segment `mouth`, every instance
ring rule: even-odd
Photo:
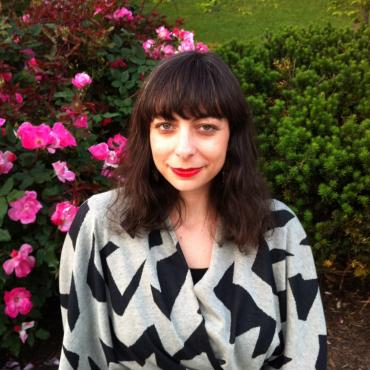
[[[171,170],[177,175],[181,177],[190,177],[194,176],[201,171],[202,167],[196,168],[175,168],[171,167]]]

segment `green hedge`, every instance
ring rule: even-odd
[[[340,269],[353,269],[355,276],[365,276],[370,274],[370,220],[369,199],[370,177],[370,71],[369,64],[370,32],[367,27],[356,31],[345,29],[335,29],[329,25],[323,28],[287,29],[277,35],[267,35],[259,45],[241,43],[233,41],[222,46],[217,52],[228,63],[239,79],[254,113],[262,157],[261,166],[272,188],[274,195],[292,206],[302,220],[309,236],[318,262],[325,266]]]

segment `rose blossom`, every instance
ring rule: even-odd
[[[33,328],[35,324],[35,321],[30,321],[32,322],[24,322],[20,325],[16,325],[15,324],[14,329],[18,334],[19,332],[19,336],[23,344],[24,343],[25,343],[28,337],[26,330]]]
[[[15,93],[15,97],[16,101],[18,104],[22,104],[23,102],[23,96],[19,93]]]
[[[143,42],[142,46],[146,53],[149,53],[151,48],[152,48],[155,43],[156,42],[152,39],[149,39],[144,42]]]
[[[11,251],[11,258],[3,263],[3,268],[6,274],[9,275],[15,271],[16,277],[20,278],[25,277],[31,272],[35,265],[35,258],[29,255],[32,251],[32,246],[29,244],[24,244],[20,247],[19,251],[15,250]]]
[[[123,59],[118,59],[113,61],[109,63],[110,67],[110,68],[114,69],[121,68],[127,68],[127,64],[125,63]]]
[[[75,127],[80,128],[88,128],[88,117],[87,115],[83,115],[76,118],[73,123]]]
[[[33,49],[29,48],[25,48],[27,49],[23,49],[19,52],[21,53],[28,56],[32,58],[33,57],[35,57],[35,51],[34,53]]]
[[[81,73],[77,73],[71,81],[74,86],[78,89],[81,89],[88,85],[89,85],[92,83],[92,79],[91,78],[87,73],[83,72]]]
[[[0,73],[0,78],[2,77],[5,81],[6,82],[10,82],[12,78],[12,73],[10,72],[3,72],[5,73]]]
[[[12,207],[8,211],[8,215],[11,220],[15,221],[19,221],[23,224],[29,224],[35,222],[36,218],[36,215],[42,207],[41,203],[37,199],[37,195],[36,191],[25,191],[25,193],[22,197],[15,201],[8,203]]]
[[[105,143],[100,143],[89,147],[88,149],[89,151],[92,155],[94,159],[101,160],[105,160],[107,157],[109,153],[109,149],[107,144]]]
[[[163,45],[161,49],[165,56],[165,57],[169,57],[175,54],[175,50],[174,46],[170,45]]]
[[[159,39],[164,40],[171,40],[171,33],[168,29],[163,26],[161,26],[155,30],[157,34]]]
[[[117,167],[119,163],[119,159],[120,159],[116,152],[112,150],[113,151],[109,151],[108,155],[105,160],[104,165],[104,167]]]
[[[118,9],[113,13],[112,17],[114,20],[118,20],[121,18],[125,18],[127,19],[125,20],[132,21],[134,18],[131,11],[128,9],[124,7]]]
[[[29,122],[23,122],[20,126],[17,131],[17,136],[21,139],[21,143],[24,148],[30,150],[42,148],[46,148],[50,143],[50,136],[51,130],[49,126],[45,124],[42,124],[38,126],[34,126]]]
[[[194,42],[190,39],[186,39],[188,40],[183,40],[178,48],[178,51],[182,52],[189,51],[193,51],[195,49]]]
[[[61,122],[56,122],[51,130],[50,137],[51,142],[50,146],[47,150],[51,153],[55,153],[55,149],[63,149],[67,147],[73,146],[77,146],[77,144],[76,140],[72,134],[67,130]]]
[[[116,152],[119,157],[122,154],[127,141],[127,138],[119,134],[117,134],[113,137],[108,139],[108,147]]]
[[[27,24],[28,23],[30,22],[30,14],[26,13],[27,14],[22,15],[22,21]]]
[[[74,206],[74,205],[67,201],[59,203],[58,203],[54,212],[51,217],[51,221],[56,225],[57,225],[59,230],[63,232],[68,232],[71,225],[76,214],[78,210],[78,207]]]
[[[75,174],[74,172],[69,170],[67,166],[66,162],[58,161],[53,163],[52,163],[55,173],[59,180],[64,183],[66,181],[74,181],[75,179]]]
[[[103,10],[103,8],[98,6],[96,7],[95,7],[93,15],[94,16],[102,12]]]
[[[200,52],[204,52],[205,53],[209,51],[208,46],[205,44],[201,42],[197,42],[195,47],[195,51],[196,50]]]
[[[32,297],[31,293],[27,289],[23,287],[14,288],[10,291],[5,291],[4,297],[5,305],[5,314],[12,318],[18,317],[18,314],[27,315],[31,311],[32,307],[31,297]]]
[[[12,169],[13,165],[13,163],[16,159],[16,158],[15,154],[9,151],[4,152],[0,151],[0,175],[3,174],[7,174]]]
[[[6,119],[0,117],[0,127],[1,127],[5,124],[6,120]]]

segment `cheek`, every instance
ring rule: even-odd
[[[158,162],[158,160],[164,159],[168,154],[170,150],[169,146],[167,142],[163,140],[158,140],[155,135],[154,135],[150,137],[150,144],[152,155],[154,162]]]

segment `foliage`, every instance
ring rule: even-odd
[[[61,244],[78,207],[89,195],[108,189],[110,170],[117,165],[117,158],[125,142],[121,135],[125,130],[135,94],[143,79],[157,62],[148,58],[142,46],[144,40],[155,37],[157,27],[166,25],[166,20],[155,12],[145,16],[134,7],[126,8],[118,1],[63,0],[47,2],[33,1],[28,7],[27,2],[21,2],[23,12],[6,5],[0,20],[0,263],[0,288],[1,294],[0,311],[4,313],[0,325],[0,347],[19,357],[24,346],[32,346],[36,340],[46,340],[49,334],[43,324],[44,308],[49,298],[57,295],[57,279]],[[104,164],[97,160],[95,149],[98,141],[106,150],[105,157],[97,156]],[[10,302],[14,302],[17,306],[10,310]],[[15,268],[16,263],[22,263],[23,268]]]
[[[356,32],[349,30],[336,30],[329,25],[324,28],[311,28],[304,30],[289,29],[278,35],[267,35],[262,45],[244,44],[235,41],[225,44],[218,51],[237,76],[253,109],[258,130],[258,137],[263,158],[261,165],[276,196],[295,208],[312,240],[312,244],[318,260],[333,268],[350,268],[358,276],[368,275],[370,263],[370,210],[369,206],[370,170],[370,73],[369,62],[370,32],[368,28],[362,28]]]
[[[354,22],[367,25],[369,24],[370,0],[330,0],[329,6],[328,10],[334,15],[343,16],[343,15],[351,18]]]
[[[217,0],[202,0],[198,5],[201,10],[206,13],[218,12],[222,10],[226,7],[232,7],[235,11],[239,12],[243,15],[251,15],[252,11],[251,2],[247,0],[241,0],[235,1],[230,4],[223,1]],[[271,1],[263,0],[257,0],[262,5],[267,6],[271,8],[276,8],[278,5],[276,0]]]

